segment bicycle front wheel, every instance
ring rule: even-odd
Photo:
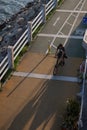
[[[55,65],[53,72],[53,75],[56,75],[58,71],[58,67]]]

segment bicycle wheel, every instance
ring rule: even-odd
[[[58,66],[56,65],[54,66],[53,75],[56,75],[58,71]]]

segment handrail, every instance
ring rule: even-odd
[[[56,2],[60,1],[58,0],[59,1],[54,0],[50,0],[45,6],[44,5],[42,9],[34,19],[32,22],[32,25],[31,30],[29,26],[27,28],[23,33],[16,43],[15,43],[13,47],[12,45],[13,50],[12,54],[13,52],[13,62],[15,59],[18,55],[22,49],[29,41],[29,37],[31,37],[31,36],[41,24],[42,23],[44,23],[44,20],[45,18],[49,13],[56,5],[55,1]],[[9,68],[7,64],[7,63],[8,62],[9,63],[11,56],[10,58],[7,54],[7,57],[3,58],[5,59],[0,63],[0,81],[1,81],[4,75],[5,75]],[[4,62],[6,58],[7,58],[7,61],[7,62],[5,62]],[[30,25],[28,23],[27,21],[27,25]],[[3,74],[1,73],[2,71],[3,69]],[[3,62],[4,64],[2,67]],[[4,66],[4,70],[3,68]]]
[[[83,75],[83,79],[82,88],[82,92],[81,105],[80,113],[78,123],[78,127],[83,127],[82,114],[83,110],[84,98],[84,93],[86,80],[86,76],[87,64],[87,58],[85,61],[85,66]]]

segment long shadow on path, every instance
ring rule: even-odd
[[[70,85],[73,83],[68,83],[66,86],[64,82],[56,81],[48,80],[46,81],[45,81],[31,100],[24,106],[23,110],[19,112],[19,113],[14,120],[11,125],[8,129],[9,130],[24,130],[26,126],[29,127],[25,130],[46,130],[47,127],[47,130],[51,130],[55,129],[56,130],[61,127],[59,126],[61,125],[60,122],[62,117],[61,117],[64,110],[66,99],[71,97],[76,94],[76,91],[78,91],[78,87],[74,86],[76,85],[74,83],[72,88]],[[50,120],[52,119],[52,121],[50,124]],[[54,83],[55,81],[55,85],[54,87]],[[54,119],[51,118],[55,117],[54,118]]]

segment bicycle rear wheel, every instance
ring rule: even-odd
[[[56,65],[54,66],[53,75],[56,75],[58,71],[58,66]]]

